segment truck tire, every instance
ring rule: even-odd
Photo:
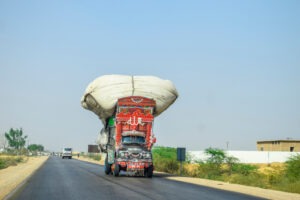
[[[112,165],[108,164],[108,158],[106,155],[105,164],[105,174],[107,174],[107,175],[111,173],[111,166]]]
[[[146,175],[148,178],[152,178],[153,174],[153,166],[152,165],[148,167]]]
[[[115,164],[114,172],[114,176],[119,176],[120,168],[118,164]]]

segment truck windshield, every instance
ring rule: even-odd
[[[122,139],[122,143],[136,143],[140,144],[145,143],[145,138],[141,136],[123,136]]]
[[[64,148],[65,151],[72,151],[72,149],[70,148]]]

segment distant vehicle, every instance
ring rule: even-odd
[[[62,159],[67,158],[72,159],[72,148],[63,148],[62,150],[62,154],[61,155]]]

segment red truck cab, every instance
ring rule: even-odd
[[[105,171],[108,175],[111,171],[115,176],[119,175],[120,171],[124,171],[133,175],[138,175],[152,177],[153,173],[153,165],[151,149],[156,140],[153,134],[152,129],[154,118],[153,114],[156,104],[156,102],[152,99],[139,96],[132,96],[118,99],[114,121],[114,136],[115,140],[114,145],[108,148],[107,158],[105,162]]]

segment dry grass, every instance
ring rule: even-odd
[[[185,173],[193,177],[196,177],[197,176],[199,164],[186,164],[185,163],[184,168]]]
[[[267,175],[272,174],[272,173],[281,171],[285,169],[285,163],[281,163],[273,162],[275,163],[265,164],[255,164],[257,163],[250,164],[258,167],[258,172]],[[184,166],[184,170],[189,174],[193,176],[194,173],[195,175],[195,170],[196,172],[199,165],[200,164],[185,164]],[[228,167],[225,165],[221,168],[225,169]]]
[[[79,160],[88,162],[97,164],[102,165],[104,165],[104,158],[106,157],[102,156],[100,161],[95,160],[91,158],[82,156],[76,157],[78,156],[73,156],[72,158]]]
[[[270,175],[271,174],[280,172],[284,170],[285,168],[285,163],[273,163],[269,164],[254,164],[254,165],[258,166],[258,172],[266,175]]]
[[[7,168],[0,170],[0,189],[1,187],[0,194],[0,199],[2,199],[11,192],[21,183],[28,177],[36,171],[48,158],[47,156],[42,156],[44,157],[29,157],[26,162],[21,163],[16,166],[11,166]]]

